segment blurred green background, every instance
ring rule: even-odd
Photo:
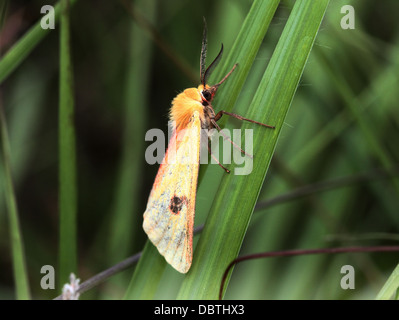
[[[398,179],[399,101],[399,2],[395,0],[365,0],[351,1],[331,0],[284,126],[258,203],[314,183],[361,175],[366,179],[255,211],[239,255],[268,251],[358,245],[390,245],[399,243],[399,184]],[[150,142],[144,141],[145,132],[152,127],[167,130],[167,116],[171,101],[178,92],[199,83],[199,60],[204,16],[208,24],[208,62],[216,55],[222,41],[228,53],[251,5],[248,0],[193,1],[183,0],[161,1],[131,1],[134,12],[124,5],[125,1],[75,1],[70,14],[72,60],[74,80],[78,201],[78,277],[84,280],[141,250],[146,240],[140,223],[158,166],[145,164],[144,153]],[[42,265],[58,265],[59,218],[58,213],[58,162],[59,28],[58,24],[1,84],[1,102],[7,123],[10,142],[12,171],[31,292],[34,299],[49,299],[59,294],[61,289],[58,283],[55,290],[41,290]],[[225,298],[230,299],[369,299],[375,297],[398,262],[398,253],[372,253],[273,258],[245,262],[235,267]],[[55,2],[13,0],[5,3],[0,38],[0,52],[3,56],[42,17],[41,6]],[[271,24],[237,103],[249,103],[287,20],[293,1],[282,1]],[[15,298],[9,227],[4,192],[4,162],[0,162],[0,299]],[[82,299],[118,299],[123,297],[132,274],[131,268],[82,295]],[[169,270],[162,279],[156,298],[174,299],[179,283]],[[356,290],[344,290],[340,288],[341,266],[350,264],[356,269]],[[355,8],[355,29],[342,30],[340,23],[342,18],[341,7],[348,3]],[[380,172],[395,172],[389,178]],[[149,35],[154,30],[156,41]],[[217,111],[225,107],[215,105]]]

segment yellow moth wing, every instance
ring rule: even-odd
[[[199,112],[194,111],[184,129],[178,127],[172,136],[164,160],[159,169],[149,198],[144,216],[143,228],[151,241],[165,258],[168,263],[181,273],[185,273],[189,270],[192,260],[192,243],[196,193],[199,163],[201,121]]]

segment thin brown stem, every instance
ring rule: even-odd
[[[232,267],[236,264],[244,261],[262,258],[277,257],[291,257],[300,255],[323,254],[350,253],[375,252],[392,252],[399,251],[399,246],[373,246],[369,247],[342,247],[334,248],[312,249],[305,249],[291,250],[268,252],[260,253],[242,256],[238,258],[233,260],[227,267],[224,273],[222,278],[221,283],[219,294],[219,300],[221,300],[223,295],[224,285],[228,275]]]
[[[142,252],[136,254],[107,269],[90,278],[84,282],[80,284],[79,288],[77,291],[77,293],[81,294],[87,291],[103,282],[112,276],[130,267],[140,259]],[[62,300],[62,295],[55,297],[54,300]]]

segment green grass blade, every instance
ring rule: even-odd
[[[153,299],[164,270],[166,265],[164,258],[159,254],[157,250],[150,241],[147,241],[142,253],[142,257],[145,256],[145,259],[140,258],[139,262],[137,266],[126,293],[124,299],[135,300],[148,300]]]
[[[0,117],[1,135],[2,153],[5,182],[5,194],[9,223],[10,240],[12,251],[12,255],[14,279],[16,287],[16,298],[22,300],[30,299],[30,293],[24,252],[22,236],[18,215],[18,211],[15,193],[12,179],[11,166],[10,160],[11,156],[8,134],[5,117],[2,107],[0,105]]]
[[[237,61],[240,65],[235,72],[234,76],[224,84],[217,101],[228,101],[223,105],[232,107],[240,91],[247,76],[272,18],[279,2],[278,0],[266,2],[257,0],[253,4],[246,18],[242,28],[232,49],[222,68],[215,73],[218,79],[222,78]],[[135,271],[128,291],[125,298],[132,298],[143,297],[140,293],[140,291],[146,292],[145,298],[150,298],[154,296],[157,285],[153,283],[160,280],[159,272],[161,273],[165,264],[163,259],[152,244],[147,244],[146,247],[152,247],[152,250],[145,250]],[[202,192],[206,191],[208,200],[215,192],[211,191],[217,189],[217,184],[211,184],[209,182]],[[151,286],[154,291],[149,292],[145,287],[135,286],[138,278],[147,286]],[[221,171],[219,167],[216,176],[221,177]],[[201,198],[201,191],[199,188],[198,194]],[[200,216],[196,205],[197,210],[196,215]],[[158,263],[152,263],[155,259]],[[207,175],[212,176],[212,172]],[[234,96],[233,100],[230,94]],[[200,209],[204,212],[206,209]],[[241,45],[245,42],[245,46]]]
[[[74,121],[74,105],[72,65],[70,53],[70,40],[69,17],[70,4],[68,0],[63,0],[60,21],[60,89],[59,112],[59,198],[60,232],[59,255],[60,263],[60,283],[64,283],[68,281],[70,272],[76,272],[77,268],[77,199],[76,166],[75,134]]]
[[[8,5],[8,1],[2,1],[0,4],[0,31],[2,31],[5,20],[7,13]]]
[[[225,175],[213,204],[194,256],[194,262],[192,268],[184,281],[178,299],[214,299],[218,297],[221,278],[227,266],[238,254],[254,207],[265,177],[282,126],[297,87],[318,30],[328,4],[328,0],[315,2],[309,0],[296,2],[266,71],[253,100],[246,115],[250,118],[276,125],[276,130],[266,130],[262,128],[255,128],[254,147],[254,163],[252,173],[248,176],[241,176]],[[252,128],[246,124],[244,128]]]
[[[224,101],[221,107],[224,110],[232,109],[238,97],[254,62],[255,58],[262,43],[271,21],[280,1],[254,1],[234,44],[223,63],[223,67],[216,69],[211,78],[210,84],[219,82],[230,70],[235,63],[239,64],[233,75],[223,85],[220,93],[216,94],[214,105],[219,106],[218,101]]]
[[[391,299],[394,295],[396,299],[398,299],[399,285],[399,264],[398,264],[387,281],[386,282],[376,297],[377,300],[386,300]]]
[[[395,160],[391,158],[387,151],[382,146],[382,144],[379,140],[373,129],[373,124],[371,120],[367,119],[362,109],[359,99],[356,98],[351,91],[349,85],[341,74],[335,71],[331,61],[327,61],[327,57],[324,57],[326,64],[325,68],[329,73],[333,82],[334,82],[336,87],[339,91],[353,117],[356,121],[364,137],[365,142],[367,142],[370,150],[380,162],[385,169],[390,170],[396,166]],[[393,176],[392,181],[398,196],[399,194],[399,179]]]
[[[118,179],[114,196],[115,200],[110,213],[111,221],[108,248],[108,260],[112,263],[119,261],[128,256],[132,249],[140,249],[132,246],[137,237],[137,230],[141,232],[142,214],[137,211],[142,200],[139,196],[143,180],[142,176],[144,163],[142,157],[137,156],[144,154],[144,138],[149,109],[148,101],[149,93],[149,81],[152,52],[152,42],[142,29],[131,19],[130,53],[128,60],[127,78],[125,90],[125,101],[123,147]],[[152,0],[135,1],[136,5],[149,21],[154,21],[156,13],[156,2]],[[126,279],[121,279],[125,285]]]
[[[42,29],[39,21],[1,58],[0,63],[0,84],[20,65],[31,52],[41,41],[44,37],[52,31],[51,29]],[[58,3],[54,8],[55,17],[55,21],[58,21],[60,13],[60,4]],[[69,5],[73,5],[77,0],[71,0]]]

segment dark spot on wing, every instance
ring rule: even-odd
[[[185,197],[183,197],[173,196],[171,199],[169,208],[173,214],[179,214],[179,213],[182,209],[184,203]]]

